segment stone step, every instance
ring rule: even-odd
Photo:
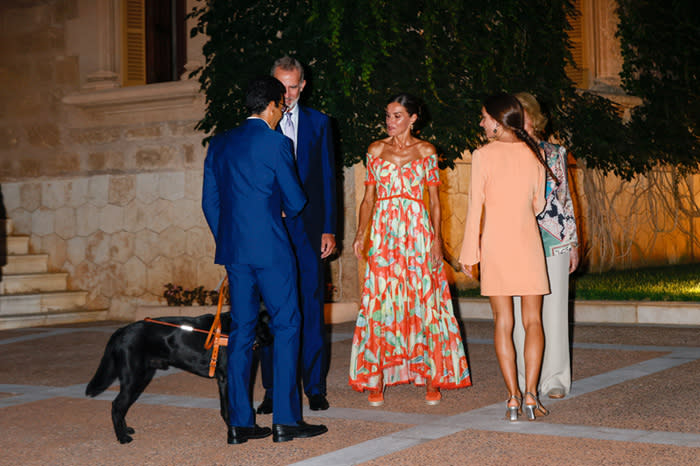
[[[34,273],[42,273],[48,271],[48,254],[23,254],[19,255],[7,255],[7,264],[2,267],[2,274],[4,275]]]
[[[6,242],[6,255],[27,255],[29,251],[29,236],[9,236],[5,238]]]
[[[0,317],[8,315],[22,315],[41,314],[53,311],[64,311],[72,309],[81,309],[85,307],[87,300],[87,291],[54,291],[49,292],[22,294],[4,295],[0,295]]]
[[[41,313],[15,314],[0,315],[0,329],[9,329],[51,325],[64,324],[70,324],[82,322],[89,322],[106,320],[108,311],[105,309],[91,309],[78,308],[55,311],[49,311]]]
[[[67,288],[67,283],[68,273],[62,272],[56,273],[43,273],[21,274],[8,274],[2,276],[2,286],[0,290],[0,295],[16,294],[23,293],[32,293],[48,291],[65,291]]]

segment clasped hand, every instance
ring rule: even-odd
[[[460,264],[463,272],[468,277],[474,280],[478,280],[479,278],[479,272],[478,267],[476,264],[472,265]]]

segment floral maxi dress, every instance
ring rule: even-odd
[[[349,383],[353,389],[360,391],[379,387],[381,372],[385,386],[412,382],[423,386],[429,378],[434,387],[454,388],[471,386],[471,380],[458,325],[453,313],[450,293],[442,263],[430,264],[430,252],[434,239],[434,233],[428,212],[423,201],[425,184],[439,184],[436,155],[414,160],[400,167],[386,160],[368,155],[366,184],[376,184],[376,203],[370,231],[370,244],[360,307],[353,339],[349,375]]]

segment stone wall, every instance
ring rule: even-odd
[[[162,295],[165,283],[173,283],[190,289],[200,285],[213,289],[224,274],[224,268],[213,263],[214,243],[201,211],[202,151],[196,151],[191,168],[137,173],[119,173],[9,182],[2,183],[2,192],[8,217],[12,219],[17,233],[30,235],[32,252],[49,254],[50,270],[63,270],[70,273],[70,288],[89,291],[88,306],[92,308],[109,308],[111,317],[129,317],[136,305],[164,302]],[[330,275],[334,288],[333,297],[334,301],[353,301],[357,299],[356,260],[346,251],[330,264]]]
[[[679,182],[676,188],[672,188],[673,175],[665,170],[654,170],[646,176],[637,176],[627,182],[612,174],[604,176],[598,172],[575,167],[570,167],[569,178],[572,187],[579,231],[583,246],[585,264],[590,271],[597,272],[611,268],[619,269],[694,262],[700,260],[700,246],[697,233],[700,228],[700,218],[691,216],[700,200],[700,174],[693,174],[675,179]],[[691,215],[680,209],[681,204]]]

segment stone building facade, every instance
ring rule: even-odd
[[[179,81],[124,87],[120,57],[121,0],[29,0],[0,5],[0,41],[2,49],[0,68],[0,100],[3,110],[0,120],[0,186],[5,215],[12,221],[14,234],[29,236],[29,252],[48,254],[48,271],[68,271],[68,288],[88,291],[86,307],[108,309],[109,318],[131,318],[137,305],[163,303],[164,284],[171,283],[190,289],[201,285],[213,290],[226,272],[213,263],[214,243],[201,210],[202,170],[206,149],[201,143],[205,135],[194,128],[204,113],[204,100],[197,81],[187,79],[188,72],[202,65],[203,37],[187,38],[185,73]],[[333,300],[340,302],[354,302],[358,299],[357,267],[348,247],[329,264]],[[354,228],[354,197],[346,195],[343,204],[346,228]],[[354,193],[352,169],[347,169],[345,192]],[[198,2],[186,0],[188,11]]]
[[[201,36],[186,39],[184,72],[178,81],[124,87],[122,9],[126,0],[17,0],[0,4],[0,187],[5,215],[12,220],[14,233],[29,236],[29,252],[48,254],[48,270],[69,272],[68,288],[87,291],[87,307],[107,309],[109,318],[131,318],[137,305],[163,303],[164,284],[173,283],[190,289],[200,285],[213,289],[225,272],[213,263],[214,243],[200,209],[205,136],[194,128],[206,108],[198,83],[187,78],[190,72],[203,64]],[[626,110],[639,103],[619,90],[621,59],[614,35],[616,24],[613,1],[577,0],[582,13],[582,72],[580,85],[619,101]],[[340,256],[329,262],[333,301],[356,307],[363,268],[353,257],[350,244],[356,231],[356,210],[363,192],[364,168],[360,165],[344,170],[341,216],[344,221]],[[442,171],[443,232],[446,251],[455,258],[458,254],[466,211],[470,167],[469,154],[453,170]],[[677,245],[672,232],[649,253],[637,254],[641,260],[698,257],[690,244]],[[577,186],[581,219],[585,234],[586,194]],[[464,276],[447,266],[450,282],[470,287]],[[184,0],[187,12],[199,2]],[[580,177],[574,169],[572,179]]]

